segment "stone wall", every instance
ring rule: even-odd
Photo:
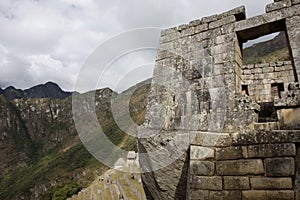
[[[280,99],[282,91],[288,91],[289,85],[290,83],[295,81],[295,77],[292,64],[290,61],[279,61],[272,63],[252,64],[243,66],[242,85],[247,89],[246,93],[250,97],[257,102],[272,102],[276,99]],[[282,88],[279,87],[282,85]]]
[[[287,131],[271,131],[270,129],[274,128],[275,124],[257,124],[256,131],[250,134],[242,134],[238,133],[232,134],[223,134],[222,139],[214,145],[200,141],[196,141],[192,142],[191,148],[189,172],[190,173],[189,182],[190,189],[187,194],[189,199],[261,199],[295,199],[294,184],[295,169],[296,147],[295,142],[299,142],[299,138],[295,135],[300,135],[300,131],[293,131],[292,133]],[[203,137],[212,137],[210,133],[203,133],[198,133],[206,136]],[[294,134],[295,138],[290,135]]]
[[[148,199],[289,199],[298,199],[297,186],[300,181],[296,171],[299,160],[296,148],[300,137],[300,96],[299,81],[300,75],[300,34],[299,30],[300,18],[300,2],[296,0],[277,1],[266,6],[266,14],[246,19],[244,7],[239,7],[224,13],[207,17],[176,27],[168,29],[162,31],[149,97],[145,122],[138,130],[138,145],[140,154],[140,161],[143,172],[142,178]],[[292,60],[288,62],[281,62],[242,66],[242,42],[279,31],[286,31]],[[264,112],[264,105],[268,105],[277,116],[268,121],[268,116],[264,117],[265,123],[258,123],[261,112]]]

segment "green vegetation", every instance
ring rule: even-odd
[[[52,120],[44,113],[35,116],[33,112],[29,114],[32,117],[23,119],[22,110],[13,103],[0,96],[1,100],[0,105],[0,117],[7,118],[6,110],[10,111],[11,127],[0,126],[0,131],[5,131],[9,136],[8,140],[9,144],[15,151],[19,155],[25,154],[27,157],[20,166],[18,156],[9,163],[14,167],[0,179],[0,200],[18,199],[22,197],[26,199],[34,198],[34,193],[38,192],[38,199],[46,200],[57,199],[65,199],[77,193],[80,189],[88,186],[95,178],[103,173],[107,168],[94,158],[86,149],[77,137],[78,137],[72,126],[72,119],[60,119]],[[119,128],[114,119],[111,112],[109,103],[104,102],[101,106],[97,113],[101,127],[110,140],[110,141],[126,150],[133,150],[137,151],[136,138],[126,134]],[[138,89],[131,98],[130,105],[130,111],[134,121],[139,124],[143,123],[148,92],[149,90],[149,84]],[[58,104],[66,113],[71,112],[69,105],[70,99],[54,102],[50,99],[46,99],[41,101],[27,99],[17,101],[25,110],[29,110],[27,105],[34,104],[36,107],[41,106],[48,107],[49,104]],[[64,141],[60,142],[53,141],[51,137],[59,133],[63,135]],[[127,131],[134,134],[135,129],[129,126]],[[118,120],[125,123],[123,116],[119,116]],[[51,146],[49,142],[55,143]],[[42,105],[38,104],[42,102]]]
[[[2,102],[7,108],[8,109],[12,119],[11,120],[11,126],[9,127],[5,127],[5,131],[10,135],[11,135],[14,143],[14,148],[15,148],[19,151],[25,153],[26,156],[32,159],[34,159],[37,157],[36,152],[36,147],[32,141],[29,134],[28,133],[27,128],[25,124],[20,115],[19,111],[13,103],[2,98]]]
[[[52,199],[53,200],[64,200],[72,196],[73,195],[78,193],[81,189],[81,188],[76,182],[72,182],[68,184],[67,185],[58,187],[54,193]]]
[[[249,51],[249,54],[246,50],[247,54],[245,55],[245,59],[243,60],[243,64],[253,64],[264,63],[268,63],[276,61],[287,61],[291,60],[290,57],[288,50],[284,48],[285,49],[279,49],[281,50],[274,51],[262,56],[253,56],[256,54],[251,54],[251,51]]]
[[[68,176],[69,172],[76,170],[84,171],[86,169],[90,169],[103,171],[105,169],[96,159],[92,157],[82,144],[78,144],[70,149],[64,153],[58,153],[54,152],[47,155],[42,158],[36,163],[26,167],[22,167],[18,169],[13,171],[3,178],[0,183],[0,199],[13,199],[16,194],[20,194],[28,198],[31,194],[29,189],[36,183],[39,183],[47,185],[51,179],[56,178],[59,186],[54,188],[47,193],[43,194],[43,199],[51,199],[55,193],[56,195],[65,194],[72,195],[77,193],[79,189],[86,186],[89,182],[80,181],[83,183],[74,182],[71,177]],[[87,178],[94,179],[94,175],[91,177],[85,177],[82,179]],[[60,196],[56,196],[57,198]]]
[[[274,38],[274,39],[263,42],[256,44],[244,49],[243,52],[243,64],[248,64],[267,63],[277,61],[284,61],[291,60],[290,57],[289,52],[286,41],[286,37],[284,32],[279,32],[281,33]]]

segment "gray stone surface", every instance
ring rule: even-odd
[[[295,199],[294,195],[294,191],[292,190],[268,190],[267,189],[266,194],[267,199],[282,200],[291,200]]]
[[[239,176],[240,175],[255,175],[264,174],[265,170],[264,169],[262,160],[258,159],[254,159],[248,160],[244,159],[246,160],[242,160],[222,161],[218,161],[216,165],[217,174],[220,175],[227,175],[225,176],[235,175]]]
[[[228,133],[224,133],[206,132],[191,132],[192,137],[191,144],[195,145],[199,145],[209,147],[226,147],[230,146],[231,142],[230,137]]]
[[[224,185],[224,189],[227,190],[249,190],[250,188],[250,186],[249,177],[243,176],[225,176],[223,177]]]
[[[240,146],[236,147],[232,147],[222,148],[217,148],[216,151],[216,160],[230,160],[234,159],[247,158],[247,148],[244,148]]]
[[[193,175],[200,175],[211,176],[215,174],[215,163],[210,161],[197,161],[193,160],[191,161],[190,162],[190,167],[189,165],[190,170],[190,174]]]
[[[146,172],[142,176],[145,189],[149,199],[253,199],[295,199],[294,184],[300,182],[299,176],[295,176],[299,156],[296,152],[296,143],[300,143],[300,90],[299,86],[300,74],[300,0],[276,0],[272,3],[267,5],[265,14],[246,19],[245,7],[239,7],[224,13],[213,15],[162,31],[152,82],[144,125],[138,129],[138,147],[140,152],[145,153],[161,151],[164,155],[146,156],[140,156],[142,169]],[[243,65],[243,54],[241,44],[253,39],[280,31],[285,31],[288,41],[292,60],[257,64]],[[271,114],[276,115],[276,120],[269,120],[268,116],[262,118],[261,113],[268,113],[263,105],[269,105],[273,110]],[[173,158],[176,161],[166,166],[162,164]],[[161,162],[162,168],[158,170],[150,171]]]
[[[242,194],[242,199],[245,200],[264,200],[268,199],[277,200],[293,200],[294,198],[294,192],[291,190],[277,190],[279,191],[273,190],[251,190],[249,191],[243,191]]]
[[[188,195],[188,199],[195,200],[200,200],[198,199],[205,200],[209,200],[209,190],[206,190],[192,189],[189,194],[186,195]]]
[[[243,191],[242,194],[242,199],[245,200],[266,200],[266,191],[262,190],[250,190],[246,191]]]
[[[300,142],[300,130],[275,130],[270,133],[271,138],[271,142],[276,143],[296,143]]]
[[[258,130],[260,131],[255,131],[248,133],[234,133],[232,136],[232,141],[233,145],[239,146],[246,145],[257,144],[261,144],[268,143],[269,141],[269,133],[263,130]]]
[[[266,7],[266,11],[267,13],[275,10],[279,10],[283,8],[290,7],[292,3],[291,4],[291,0],[283,0],[281,1],[272,3],[267,5]]]
[[[295,173],[295,165],[294,158],[288,157],[286,158],[266,158],[264,162],[266,170],[266,175],[270,177],[276,177],[293,176]]]
[[[289,143],[285,143],[281,144],[272,144],[254,145],[250,145],[248,148],[248,152],[249,158],[253,158],[272,157],[278,157],[291,156],[295,156],[296,154],[296,149],[295,144]]]
[[[212,148],[204,147],[200,146],[196,146],[192,145],[190,151],[190,159],[193,160],[203,160],[213,158],[215,157],[215,150]]]
[[[293,5],[298,4],[300,4],[300,0],[291,0]]]
[[[211,191],[209,196],[211,200],[216,200],[233,199],[240,199],[241,197],[241,192],[239,191]]]
[[[292,178],[276,178],[258,177],[251,177],[250,180],[251,188],[254,189],[291,189],[293,188]]]
[[[191,185],[192,190],[193,189],[208,190],[222,190],[222,177],[216,176],[196,176],[193,181]]]

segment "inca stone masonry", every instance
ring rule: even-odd
[[[212,199],[229,199],[233,200],[244,199],[300,199],[300,90],[299,86],[300,72],[300,0],[275,0],[275,2],[266,6],[266,14],[246,19],[244,7],[239,7],[224,13],[203,18],[174,28],[166,29],[161,32],[160,46],[157,55],[155,68],[149,97],[145,122],[138,130],[139,141],[138,145],[140,153],[149,153],[157,151],[167,152],[165,156],[140,156],[140,160],[144,173],[142,178],[148,199]],[[291,57],[291,61],[277,62],[265,64],[242,65],[242,44],[249,40],[280,31],[285,32]],[[168,159],[175,157],[175,162],[167,163]],[[175,152],[184,149],[183,153]],[[164,160],[168,166],[163,166]]]

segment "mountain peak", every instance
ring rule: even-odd
[[[51,81],[46,82],[44,85],[47,86],[52,86],[59,87],[60,88],[58,84]]]
[[[9,87],[5,88],[5,90],[18,90],[13,86],[7,86]]]
[[[57,84],[53,82],[47,82],[47,83],[34,86],[30,88],[25,90],[17,89],[15,87],[11,86],[8,87],[4,90],[0,89],[0,94],[3,94],[6,98],[10,99],[27,98],[46,98],[63,99],[72,95],[72,92],[66,92],[61,89],[58,84]]]

